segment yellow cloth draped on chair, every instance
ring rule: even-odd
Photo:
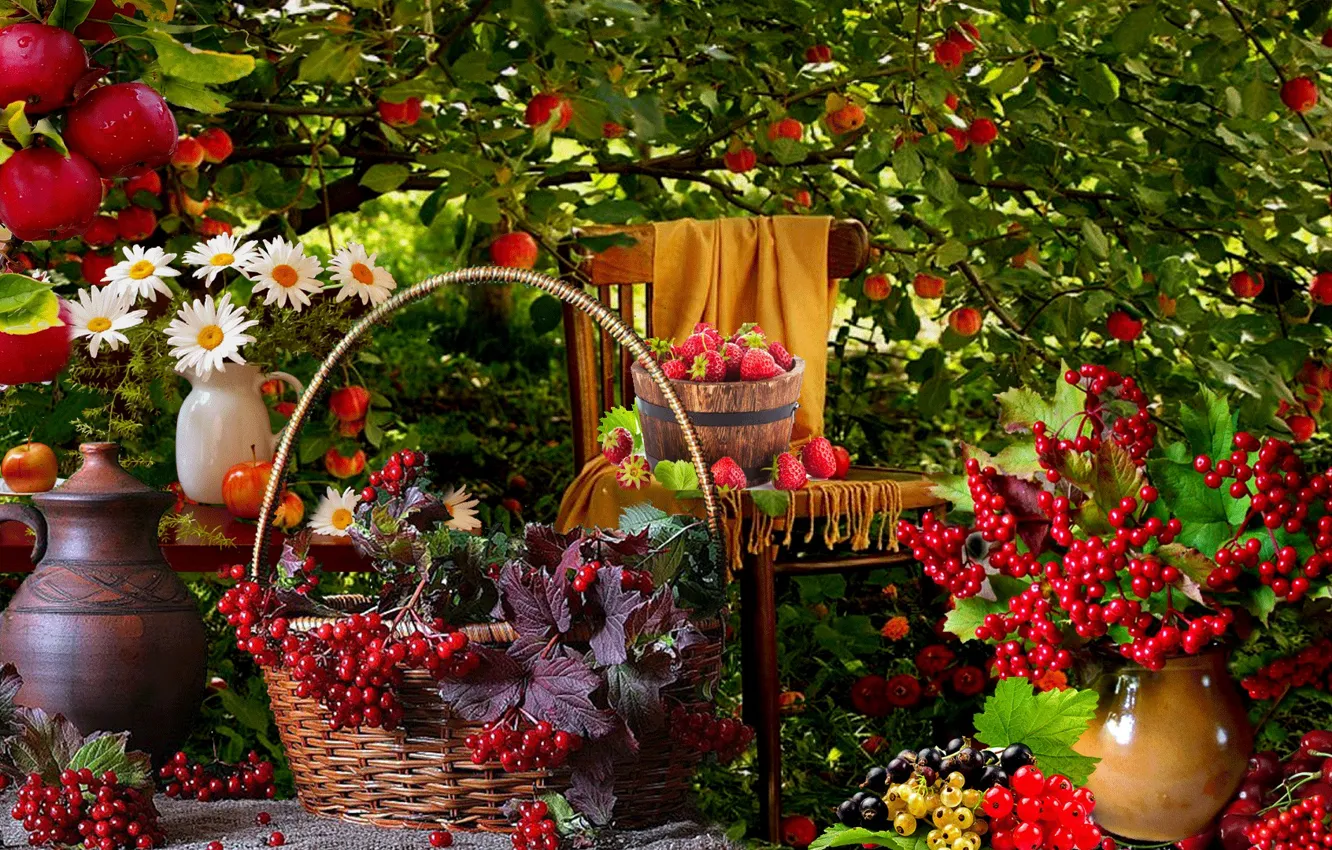
[[[655,236],[652,319],[655,335],[680,341],[689,335],[697,321],[711,322],[726,334],[747,322],[757,322],[771,339],[783,341],[792,353],[806,360],[806,373],[795,417],[793,442],[822,432],[826,386],[827,342],[839,287],[827,278],[827,248],[830,217],[782,216],[702,221],[688,219],[655,224]],[[590,460],[564,494],[556,526],[562,531],[574,527],[616,527],[622,507],[647,501],[669,512],[700,512],[701,502],[680,502],[654,481],[644,490],[631,491],[620,488],[614,479],[614,467],[599,456]]]

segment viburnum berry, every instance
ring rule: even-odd
[[[557,850],[559,839],[555,822],[548,817],[549,811],[548,805],[542,800],[521,802],[517,808],[518,818],[510,837],[513,850]]]
[[[506,772],[515,773],[559,767],[565,763],[569,755],[582,747],[582,737],[571,732],[555,729],[548,721],[540,720],[525,729],[520,728],[520,715],[514,710],[504,716],[483,726],[480,732],[466,736],[464,741],[471,753],[471,761],[479,766],[496,760]]]
[[[23,824],[30,845],[82,846],[102,850],[146,849],[165,845],[166,837],[158,822],[158,814],[150,792],[120,784],[115,773],[110,771],[97,775],[87,767],[78,770],[66,769],[60,773],[58,784],[47,785],[39,774],[30,774],[18,791],[17,801],[10,816]]]
[[[715,716],[711,707],[676,705],[669,715],[668,724],[672,738],[683,745],[702,753],[715,753],[719,762],[725,765],[748,749],[755,735],[752,727],[732,718]]]
[[[270,799],[275,796],[274,767],[271,762],[260,758],[256,751],[250,751],[245,760],[235,765],[219,763],[209,765],[191,764],[185,752],[178,752],[159,771],[163,791],[168,797],[190,799],[206,802],[228,799]]]

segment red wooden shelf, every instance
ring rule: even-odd
[[[172,569],[178,572],[212,572],[223,566],[249,562],[255,537],[256,524],[235,519],[222,508],[199,505],[187,505],[181,512],[190,514],[211,532],[221,531],[233,542],[227,546],[206,545],[190,536],[180,537],[173,535],[161,541],[161,548]],[[30,572],[34,566],[31,560],[32,535],[22,524],[11,522],[0,523],[0,573]],[[371,568],[369,562],[361,557],[347,539],[315,536],[310,551],[323,570],[341,572],[365,571]],[[281,552],[284,535],[276,531],[270,538],[269,557],[270,563],[276,560]]]

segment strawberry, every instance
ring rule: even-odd
[[[723,491],[742,490],[747,487],[747,480],[742,468],[731,458],[727,456],[721,458],[711,466],[711,472],[714,484]]]
[[[826,479],[834,477],[838,466],[838,462],[831,442],[822,436],[810,439],[801,449],[801,462],[811,476]]]
[[[677,358],[668,360],[661,365],[663,373],[669,378],[673,380],[685,380],[688,370],[684,360]]]
[[[731,342],[725,342],[722,348],[722,354],[726,364],[726,381],[736,381],[740,379],[740,366],[744,351],[739,345]]]
[[[651,474],[646,458],[641,455],[629,455],[618,464],[616,475],[616,480],[620,487],[626,489],[637,490],[646,487],[650,480]]]
[[[765,335],[761,327],[755,323],[745,323],[731,336],[731,342],[738,342],[746,336],[752,333],[756,334],[763,339]]]
[[[719,382],[725,380],[727,371],[726,362],[721,352],[714,350],[705,350],[695,357],[689,367],[689,379],[698,382]]]
[[[767,349],[769,354],[771,354],[774,360],[783,371],[789,372],[794,368],[795,362],[794,356],[780,342],[769,342]]]
[[[671,358],[673,346],[670,340],[653,337],[646,341],[654,359],[660,364]]]
[[[851,463],[851,459],[848,450],[842,446],[833,446],[833,451],[837,461],[837,468],[832,478],[840,480],[847,478]]]
[[[693,362],[696,357],[704,351],[718,348],[720,344],[714,344],[714,340],[703,334],[693,334],[680,346],[679,355],[687,362]]]
[[[743,347],[759,349],[767,349],[769,344],[765,336],[760,332],[751,332],[742,336],[738,342]]]
[[[762,349],[753,348],[746,351],[741,361],[740,368],[740,378],[744,381],[753,381],[769,379],[783,373],[770,353]]]
[[[711,323],[703,322],[699,322],[694,327],[693,334],[703,336],[711,343],[710,348],[715,348],[720,349],[725,340],[717,329]]]
[[[629,431],[622,427],[616,427],[606,434],[602,444],[602,454],[611,464],[618,465],[632,453],[634,444],[633,438]]]
[[[774,487],[778,490],[791,491],[805,488],[808,481],[808,475],[800,460],[793,453],[785,452],[775,457],[772,469],[772,480]]]

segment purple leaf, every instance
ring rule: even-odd
[[[551,652],[561,654],[563,653],[563,645],[557,641],[552,646],[549,638],[544,635],[521,635],[508,647],[507,654],[525,667],[529,666],[546,650],[547,646],[551,646]]]
[[[525,541],[528,559],[532,565],[544,569],[549,569],[559,564],[563,555],[570,545],[579,539],[582,531],[576,530],[567,534],[559,534],[552,527],[533,523],[527,526],[525,532]]]
[[[302,574],[305,561],[307,560],[312,532],[307,529],[285,539],[277,567],[281,575],[288,579],[292,579]]]
[[[601,683],[601,679],[583,658],[571,653],[565,657],[545,659],[539,658],[533,663],[524,701],[524,708],[531,716],[546,720],[557,728],[577,733],[586,738],[595,738],[607,733],[614,725],[591,700],[591,695]]]
[[[521,702],[527,677],[526,671],[517,661],[500,651],[483,647],[473,650],[481,656],[481,664],[470,676],[460,679],[445,679],[440,682],[439,692],[455,713],[468,720],[488,722],[500,717],[507,709]]]
[[[592,588],[594,597],[601,611],[602,619],[600,624],[591,635],[589,642],[599,665],[616,665],[624,663],[627,658],[625,624],[631,613],[643,604],[641,595],[636,592],[626,592],[622,587],[622,569],[615,566],[602,566]]]
[[[1017,524],[1017,532],[1030,551],[1038,553],[1044,552],[1049,535],[1050,521],[1039,508],[1037,498],[1043,487],[1036,483],[1013,475],[1000,475],[993,479],[995,491],[1006,499],[1008,512],[1012,514]]]
[[[638,751],[638,742],[632,732],[617,718],[614,728],[602,738],[588,743],[570,759],[571,774],[571,787],[565,796],[569,803],[595,825],[604,825],[610,821],[616,800],[614,793],[617,763],[622,765]]]
[[[630,614],[626,621],[625,628],[628,641],[633,642],[644,636],[651,637],[666,635],[685,629],[688,625],[688,613],[676,606],[671,588],[667,587],[658,590],[647,602],[636,607]]]
[[[609,702],[619,715],[639,734],[660,729],[665,714],[660,693],[662,688],[676,682],[679,670],[674,653],[658,649],[648,652],[634,661],[610,667],[606,670]]]
[[[636,534],[628,535],[617,533],[613,536],[609,534],[602,538],[603,546],[619,557],[614,560],[620,563],[625,558],[645,555],[651,551],[651,543],[649,537],[648,530],[644,529]]]
[[[571,626],[571,614],[566,590],[567,581],[562,572],[551,577],[540,571],[525,577],[521,564],[512,561],[503,568],[498,584],[500,592],[499,608],[504,618],[512,624],[519,634],[536,636],[547,635],[551,629],[562,634]]]
[[[19,729],[17,710],[15,699],[22,685],[22,680],[13,664],[4,664],[0,669],[0,741],[18,733]]]

